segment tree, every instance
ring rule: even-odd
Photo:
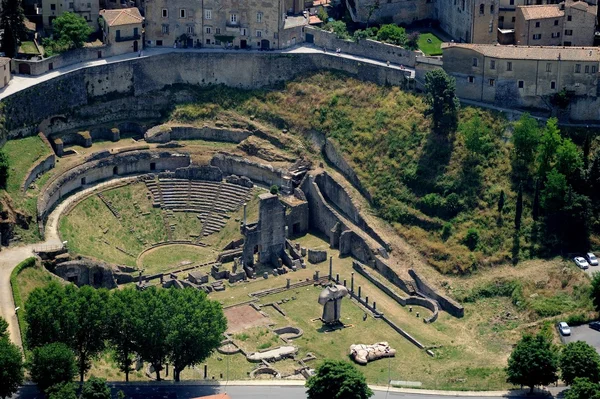
[[[56,384],[50,387],[46,390],[47,396],[48,394],[48,399],[79,399],[77,398],[75,385],[71,382],[62,383]]]
[[[570,389],[565,392],[564,399],[600,399],[600,385],[591,381],[586,378],[581,378],[577,377],[572,383]]]
[[[512,141],[514,148],[514,154],[516,159],[520,161],[525,165],[529,165],[533,162],[540,139],[540,132],[538,126],[538,122],[532,117],[528,113],[524,113],[514,125],[514,129],[512,137]]]
[[[561,145],[562,141],[558,127],[558,122],[556,118],[550,118],[548,120],[539,144],[537,149],[538,157],[538,176],[543,179],[551,168],[555,159],[557,149]]]
[[[76,369],[75,357],[71,349],[64,343],[57,342],[33,349],[30,365],[29,366],[30,373],[32,380],[36,382],[40,390],[46,392],[48,388],[56,384],[70,382],[76,374]]]
[[[529,386],[531,394],[536,385],[547,385],[556,381],[558,377],[558,362],[556,350],[548,337],[542,334],[532,335],[527,334],[519,341],[508,359],[508,365],[506,371],[508,376],[507,381],[513,384]]]
[[[352,364],[344,361],[325,360],[316,370],[316,374],[307,381],[306,386],[308,388],[307,395],[309,399],[366,399],[372,396],[373,393],[367,384],[364,375],[357,370]]]
[[[105,289],[97,290],[89,286],[84,286],[73,292],[70,300],[74,307],[73,311],[75,316],[75,326],[73,339],[70,345],[76,354],[79,369],[80,381],[83,382],[85,374],[91,367],[91,360],[105,349],[105,343],[107,319],[107,313],[108,293]]]
[[[464,138],[466,148],[472,156],[479,157],[487,155],[492,150],[492,146],[489,127],[483,123],[479,115],[475,115],[466,122],[459,124],[459,131]]]
[[[25,15],[22,5],[22,0],[2,0],[0,10],[0,29],[4,29],[4,33],[2,37],[2,48],[6,54],[7,57],[14,58],[17,52],[18,47],[22,40],[26,39]]]
[[[279,191],[279,187],[276,185],[272,185],[270,188],[270,193],[274,195],[278,195]]]
[[[9,338],[8,328],[9,326],[7,322],[1,317],[0,318],[0,339],[5,338]]]
[[[394,24],[387,24],[380,27],[377,36],[377,40],[395,45],[402,46],[406,43],[407,37],[405,29]]]
[[[505,204],[505,195],[504,190],[501,190],[499,197],[498,204],[497,209],[498,207],[498,212],[501,213]]]
[[[564,139],[561,144],[557,147],[556,154],[556,169],[567,177],[568,180],[571,180],[573,176],[583,168],[583,163],[582,154],[578,147],[569,139]]]
[[[534,221],[538,220],[539,213],[540,201],[539,197],[540,195],[539,181],[537,178],[535,181],[534,196],[534,198],[532,206],[532,217]]]
[[[91,376],[84,384],[81,393],[80,399],[111,399],[111,393],[110,389],[106,383],[106,379],[98,378]]]
[[[594,273],[592,276],[590,296],[595,307],[596,311],[600,312],[600,273]]]
[[[168,359],[173,364],[175,381],[179,381],[181,372],[186,368],[200,363],[210,356],[213,351],[220,345],[227,327],[227,322],[221,306],[218,302],[209,300],[204,292],[190,288],[178,290],[168,290],[169,298],[168,305],[169,309],[168,332],[166,339],[168,347]]]
[[[523,208],[523,192],[522,187],[520,184],[517,198],[515,214],[515,228],[518,232],[520,230]]]
[[[0,187],[2,188],[6,188],[6,187],[10,172],[10,168],[8,158],[6,154],[2,151],[0,151]]]
[[[23,382],[24,374],[23,358],[20,349],[9,341],[8,336],[0,336],[0,398],[10,397],[16,392],[18,388]],[[0,323],[5,321],[0,317]],[[0,325],[0,330],[3,328]]]
[[[56,41],[62,44],[66,44],[70,48],[81,48],[92,32],[92,29],[84,18],[72,12],[65,12],[53,21],[53,33]]]
[[[595,348],[583,341],[577,341],[569,343],[562,348],[559,361],[561,372],[561,378],[567,385],[571,385],[577,377],[585,378],[592,382],[597,383],[600,381],[600,356]]]
[[[470,228],[467,232],[467,233],[463,241],[466,246],[473,252],[476,248],[478,244],[479,240],[479,235],[478,230],[474,229],[475,228]]]
[[[449,132],[455,132],[458,121],[458,112],[460,107],[460,103],[456,95],[456,83],[454,78],[450,76],[442,69],[436,70],[427,72],[425,79],[425,90],[426,96],[425,100],[428,107],[426,115],[432,115],[433,127],[433,131],[440,132],[443,127]]]
[[[108,331],[108,339],[114,350],[114,358],[121,371],[125,373],[126,381],[129,381],[129,374],[132,370],[134,354],[136,353],[137,347],[135,339],[137,318],[139,316],[136,310],[139,302],[139,291],[132,289],[125,289],[123,290],[117,290],[112,293],[109,300],[107,329]]]
[[[556,212],[563,208],[565,201],[565,196],[568,188],[567,183],[566,176],[555,169],[553,169],[546,175],[546,183],[545,187],[541,193],[541,204],[543,209],[547,212]]]

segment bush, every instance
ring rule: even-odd
[[[274,195],[278,195],[279,191],[279,187],[276,185],[272,185],[270,188],[270,193]]]
[[[419,205],[420,209],[425,213],[431,216],[434,216],[442,213],[442,209],[444,206],[444,199],[439,195],[435,193],[431,193],[426,195],[420,200]]]
[[[4,152],[0,150],[0,187],[2,188],[6,188],[7,183],[9,175],[9,172],[10,168],[8,158]]]
[[[19,325],[20,331],[24,332],[26,329],[26,323],[24,317],[25,316],[24,309],[24,303],[17,282],[17,277],[23,270],[27,268],[34,267],[36,263],[36,257],[31,257],[26,259],[20,263],[15,267],[11,273],[10,280],[13,296],[14,301],[16,307],[20,307],[20,311],[17,312],[17,317]],[[27,344],[25,341],[25,345]]]
[[[76,374],[76,367],[74,354],[68,346],[62,343],[53,343],[34,349],[32,353],[32,359],[29,367],[32,380],[36,382],[40,390],[45,392],[54,385],[71,381]]]
[[[407,40],[407,37],[405,29],[396,25],[392,24],[382,25],[377,34],[377,40],[388,43],[400,46],[404,46]]]
[[[473,228],[469,229],[463,241],[464,245],[466,245],[471,251],[475,250],[479,242],[479,235],[478,230],[477,230]]]
[[[332,22],[325,23],[327,24],[322,28],[325,30],[335,33],[338,38],[341,39],[348,39],[351,37],[350,36],[347,29],[346,23],[342,21],[332,21]]]
[[[452,224],[449,222],[447,222],[443,224],[441,236],[444,241],[448,239],[451,236],[452,232]]]

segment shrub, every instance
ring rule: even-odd
[[[451,236],[452,232],[452,224],[449,222],[447,222],[443,224],[441,236],[444,241],[446,240]]]
[[[414,51],[418,49],[418,42],[420,34],[419,32],[413,32],[408,35],[405,45],[406,48]]]
[[[479,242],[479,231],[473,228],[470,228],[467,233],[463,241],[464,245],[466,245],[471,251],[475,250]]]
[[[444,210],[447,217],[453,217],[457,215],[461,211],[462,207],[462,202],[459,196],[455,193],[450,193],[445,199]]]
[[[342,21],[332,21],[332,22],[325,23],[327,24],[322,28],[328,31],[332,32],[340,39],[348,39],[351,37],[350,36],[347,29],[346,23]]]
[[[424,196],[420,201],[419,205],[421,210],[425,213],[431,216],[434,216],[442,212],[442,208],[444,207],[444,199],[439,195],[435,193],[431,193]]]
[[[404,28],[398,26],[393,24],[382,25],[377,34],[377,40],[388,43],[396,45],[401,46],[405,45],[407,38],[406,32]]]
[[[279,187],[276,185],[272,185],[270,188],[270,193],[274,195],[278,195],[279,191]]]
[[[2,188],[6,188],[7,180],[8,182],[9,172],[9,167],[10,169],[8,158],[4,152],[0,150],[0,187]]]

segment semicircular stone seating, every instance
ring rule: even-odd
[[[219,182],[198,180],[191,180],[172,178],[161,178],[154,176],[146,179],[144,181],[153,198],[153,206],[167,210],[196,213],[202,224],[202,231],[200,235],[202,237],[218,232],[225,226],[228,218],[228,213],[238,210],[249,198],[252,189],[223,181]]]

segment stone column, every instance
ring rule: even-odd
[[[351,285],[350,292],[353,293],[354,293],[354,272],[352,272],[351,275]]]
[[[245,227],[247,223],[247,203],[244,203],[243,206],[243,226]]]
[[[361,296],[361,286],[359,286],[358,289],[358,297],[360,300]]]
[[[289,290],[290,286],[290,278],[287,278],[286,288],[288,288]]]
[[[329,269],[329,280],[331,281],[333,279],[332,270],[332,256],[330,256]]]

